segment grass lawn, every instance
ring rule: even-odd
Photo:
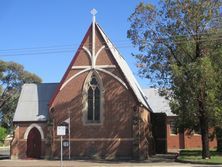
[[[222,153],[219,153],[215,151],[211,151],[211,159],[202,159],[201,153],[202,154],[201,150],[182,150],[181,152],[180,150],[180,154],[177,159],[180,161],[186,162],[208,164],[222,164]]]

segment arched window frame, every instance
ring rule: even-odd
[[[31,124],[26,130],[24,135],[24,139],[27,140],[29,132],[33,129],[31,128],[37,128],[39,130],[41,137],[42,140],[44,140],[44,133],[41,126],[35,123]]]
[[[85,80],[83,88],[83,94],[82,92],[83,98],[82,97],[83,111],[82,109],[83,117],[83,124],[86,125],[99,125],[103,124],[104,117],[103,113],[104,113],[104,95],[104,90],[102,81],[100,76],[98,72],[96,71],[90,71]],[[88,120],[88,92],[90,85],[91,78],[93,77],[94,75],[98,83],[98,85],[100,92],[100,119],[101,120],[97,121]]]

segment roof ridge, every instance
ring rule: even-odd
[[[127,81],[134,93],[138,101],[144,105],[145,107],[151,111],[153,111],[152,110],[149,105],[146,99],[145,95],[142,90],[133,73],[123,56],[122,57],[120,53],[118,50],[115,46],[111,41],[109,38],[98,24],[97,22],[96,25],[98,27],[99,31],[100,32],[108,47],[113,56],[121,70],[122,70],[123,74]],[[110,48],[113,47],[114,49]]]
[[[118,52],[119,56],[125,60],[124,56],[121,54],[115,45],[111,40],[106,34],[105,32],[100,25],[96,22],[96,24],[99,28],[106,36],[109,41],[114,47],[114,49]],[[106,43],[106,40],[105,41]]]

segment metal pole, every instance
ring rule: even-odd
[[[71,157],[70,156],[70,121],[69,124],[69,161]],[[70,120],[70,117],[69,118]]]
[[[63,147],[62,142],[63,138],[61,134],[61,155],[60,166],[63,167]]]
[[[70,147],[71,149],[70,142],[70,126],[71,122],[70,113],[70,109],[69,112],[69,161],[71,159],[70,154]]]

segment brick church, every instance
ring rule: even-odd
[[[23,85],[17,108],[14,117],[13,121],[15,128],[14,137],[11,143],[11,158],[60,158],[60,138],[56,133],[56,128],[65,122],[70,124],[70,136],[66,135],[64,139],[70,141],[70,147],[64,147],[64,157],[69,157],[73,158],[78,157],[99,157],[108,159],[119,158],[142,159],[146,158],[153,153],[153,140],[151,126],[151,110],[139,85],[129,67],[124,59],[117,50],[102,29],[95,20],[95,14],[93,20],[82,42],[64,75],[60,83],[27,84]]]
[[[86,34],[62,79],[59,83],[25,84],[23,86],[14,117],[13,122],[15,128],[13,140],[11,142],[11,159],[38,158],[43,158],[58,159],[60,156],[60,136],[57,135],[57,126],[66,125],[67,129],[67,133],[64,137],[64,158],[70,159],[77,158],[92,158],[117,159],[121,158],[128,159],[146,159],[151,155],[158,153],[165,153],[171,149],[177,149],[195,147],[201,147],[200,136],[192,138],[196,141],[194,145],[186,145],[186,140],[181,138],[181,135],[172,133],[171,124],[175,116],[170,113],[168,104],[152,90],[144,90],[145,96],[128,65],[110,40],[95,20],[95,15],[93,15],[93,20]],[[216,147],[216,141],[212,141],[212,147]],[[193,140],[189,140],[191,144]],[[183,145],[180,144],[183,140]]]

